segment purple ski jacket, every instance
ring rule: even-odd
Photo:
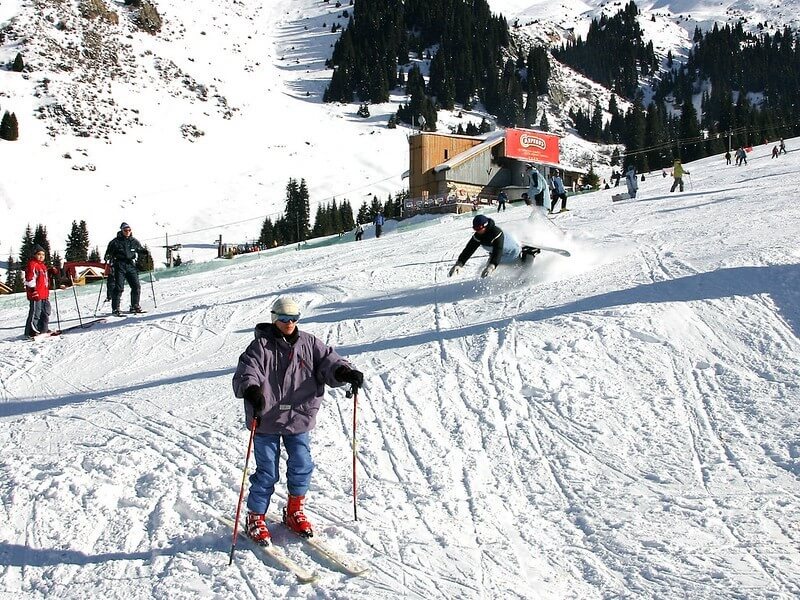
[[[260,386],[265,398],[265,409],[261,416],[261,422],[255,432],[265,434],[296,434],[310,431],[315,427],[317,414],[323,397],[325,384],[335,388],[345,384],[336,380],[334,373],[339,366],[351,366],[347,361],[313,335],[297,330],[297,340],[291,345],[271,323],[260,323],[255,328],[255,339],[241,355],[232,382],[235,396],[240,399],[251,384]],[[249,402],[245,401],[245,426],[249,428],[253,418],[253,410]]]

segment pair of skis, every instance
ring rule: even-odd
[[[309,538],[302,537],[283,525],[282,520],[277,515],[267,514],[266,519],[270,524],[279,524],[301,540],[319,555],[328,561],[338,570],[352,576],[364,576],[370,568],[359,563],[347,555],[332,548],[317,536]],[[285,570],[293,573],[299,583],[315,583],[319,577],[316,571],[311,571],[289,556],[278,546],[273,543],[263,546],[257,544],[245,536],[248,542],[257,552],[261,552],[273,562]],[[217,519],[229,528],[234,528],[233,520],[221,516]]]
[[[79,330],[91,328],[96,324],[101,323],[106,321],[106,318],[98,318],[58,330],[54,330],[46,333],[39,334],[32,338],[28,338],[34,341],[40,339],[55,337],[59,337],[62,335]]]

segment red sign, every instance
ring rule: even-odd
[[[555,135],[527,129],[507,129],[505,136],[505,156],[531,162],[559,164],[559,137]]]

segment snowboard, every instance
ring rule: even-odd
[[[613,194],[611,197],[613,203],[614,202],[630,199],[630,195],[627,193],[621,193],[617,194]]]

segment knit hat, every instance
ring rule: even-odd
[[[122,222],[120,226],[120,230],[123,230],[130,227],[126,222]]]
[[[33,254],[35,254],[39,252],[45,252],[45,250],[41,245],[37,244],[36,244],[33,249]]]
[[[474,230],[477,230],[487,226],[489,222],[489,218],[482,214],[478,214],[480,215],[475,216],[473,220],[472,226]]]
[[[300,307],[294,300],[288,297],[281,297],[273,303],[271,310],[273,324],[277,319],[277,315],[300,315]]]

